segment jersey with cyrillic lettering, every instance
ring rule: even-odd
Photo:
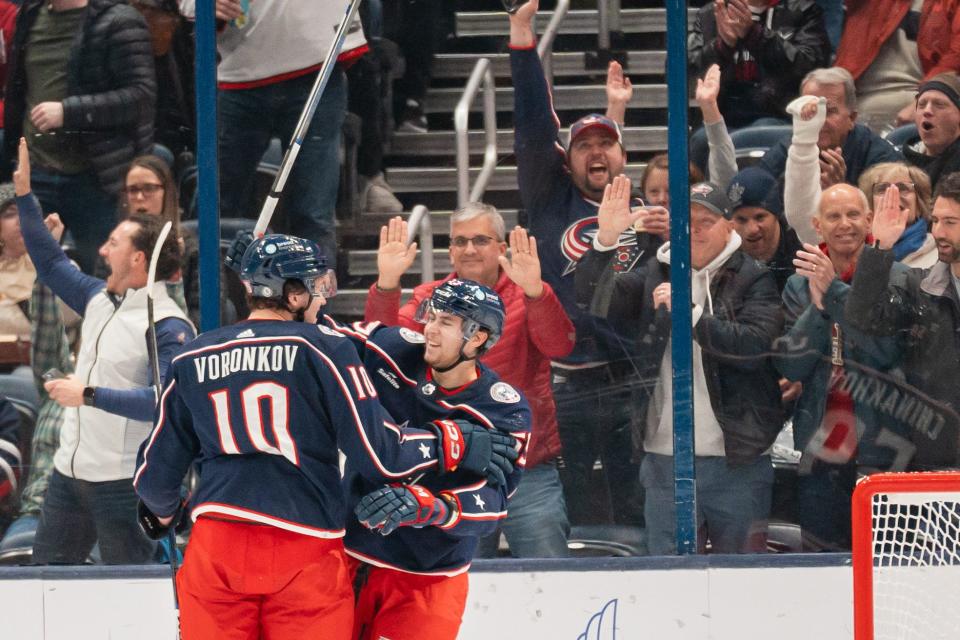
[[[514,387],[500,380],[496,373],[478,362],[478,379],[458,389],[444,389],[433,380],[429,368],[423,361],[424,339],[421,334],[406,328],[384,326],[379,323],[357,324],[339,329],[354,338],[363,350],[363,362],[385,408],[399,420],[406,418],[413,425],[440,419],[460,419],[513,434],[521,442],[521,456],[505,487],[489,485],[484,477],[460,470],[440,475],[431,473],[415,481],[435,493],[448,492],[456,496],[461,508],[459,518],[446,527],[400,528],[386,536],[366,528],[354,518],[348,518],[345,543],[348,553],[368,563],[414,573],[456,575],[468,570],[480,537],[492,533],[506,516],[508,497],[514,493],[520,481],[531,425],[531,413],[526,399]],[[363,477],[348,456],[344,480],[350,508],[354,508],[362,496],[379,487]]]
[[[284,321],[248,321],[202,334],[173,359],[153,432],[140,449],[134,485],[147,506],[160,517],[173,513],[179,503],[179,485],[193,459],[198,460],[200,483],[191,501],[193,518],[206,513],[251,520],[316,537],[340,537],[344,532],[345,507],[339,470],[338,445],[352,462],[354,472],[379,484],[403,479],[436,468],[436,436],[432,430],[400,429],[381,405],[351,341],[329,328]]]

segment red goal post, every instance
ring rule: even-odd
[[[927,473],[883,473],[862,479],[857,485],[852,500],[852,550],[854,585],[854,620],[855,640],[890,640],[960,638],[960,472],[931,472]]]

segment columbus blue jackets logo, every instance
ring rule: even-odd
[[[582,256],[592,247],[593,241],[597,233],[597,217],[593,216],[579,220],[568,226],[561,238],[561,252],[567,262],[561,275],[565,276],[573,272]],[[618,241],[619,246],[636,245],[636,233],[628,230],[622,233]]]
[[[511,404],[519,402],[521,398],[518,392],[509,384],[504,382],[498,382],[490,387],[490,393],[491,397],[498,402]]]
[[[346,336],[343,334],[323,324],[316,325],[320,331],[325,334],[334,337],[342,338]]]
[[[422,334],[402,326],[399,330],[399,335],[407,342],[413,344],[423,344],[425,340]]]

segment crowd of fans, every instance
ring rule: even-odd
[[[944,0],[847,1],[839,23],[836,1],[716,0],[699,7],[689,35],[689,65],[699,123],[690,138],[690,222],[693,319],[692,392],[699,548],[732,553],[765,551],[771,517],[799,524],[805,550],[843,550],[850,545],[850,499],[857,477],[879,471],[960,468],[956,337],[960,324],[960,3]],[[42,398],[29,442],[0,403],[0,530],[10,537],[35,528],[34,563],[143,563],[170,553],[143,537],[136,524],[136,498],[130,481],[137,449],[150,428],[156,402],[146,343],[146,269],[161,223],[171,221],[174,237],[162,250],[156,314],[162,373],[178,347],[194,336],[198,310],[197,239],[180,218],[191,206],[178,191],[190,158],[193,121],[189,48],[194,3],[189,0],[0,0],[4,163],[14,185],[0,185],[0,332],[30,345],[29,374]],[[531,27],[539,2],[530,0],[509,16],[519,203],[529,228],[508,229],[496,207],[472,202],[450,218],[450,274],[402,296],[401,283],[418,255],[401,216],[381,229],[376,281],[369,289],[363,320],[418,329],[415,310],[444,281],[467,278],[497,291],[507,308],[503,337],[481,360],[528,398],[534,419],[523,484],[513,498],[501,533],[514,557],[565,557],[572,526],[618,525],[644,531],[640,548],[654,555],[675,552],[669,166],[666,153],[649,158],[642,175],[628,175],[624,132],[634,88],[617,61],[607,70],[607,113],[583,116],[562,133]],[[362,118],[357,163],[361,209],[392,214],[404,210],[385,178],[385,149],[393,131],[426,132],[424,109],[434,53],[452,31],[452,2],[367,0],[341,54],[289,180],[283,205],[286,231],[318,242],[333,267],[339,250],[334,216],[340,187],[342,126],[348,109]],[[257,163],[274,137],[286,145],[332,38],[341,3],[330,0],[217,0],[221,209],[249,212]],[[798,453],[788,514],[776,512],[775,451],[785,436]],[[749,132],[772,124],[781,130],[762,157],[746,164],[736,151]],[[482,542],[480,555],[498,554],[499,533]],[[391,71],[395,48],[406,61],[402,75]]]

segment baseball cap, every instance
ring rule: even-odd
[[[734,210],[740,207],[761,207],[769,210],[769,199],[771,192],[777,185],[776,178],[763,168],[754,166],[743,169],[734,176],[727,190],[727,195]]]
[[[6,211],[10,206],[16,204],[14,187],[12,183],[0,183],[0,215]]]
[[[621,146],[623,146],[623,138],[622,131],[618,123],[602,114],[592,113],[577,120],[570,128],[566,145],[566,149],[569,150],[573,142],[581,135],[589,131],[598,130],[607,132],[610,136],[614,137]]]
[[[935,76],[928,81],[920,84],[918,88],[917,99],[925,92],[931,90],[937,90],[945,94],[958,109],[960,109],[960,77],[954,72],[943,72]]]
[[[727,219],[731,219],[733,214],[732,209],[732,203],[725,193],[716,184],[709,182],[701,182],[692,186],[690,190],[690,201],[691,205],[696,204],[702,205],[709,210]]]

